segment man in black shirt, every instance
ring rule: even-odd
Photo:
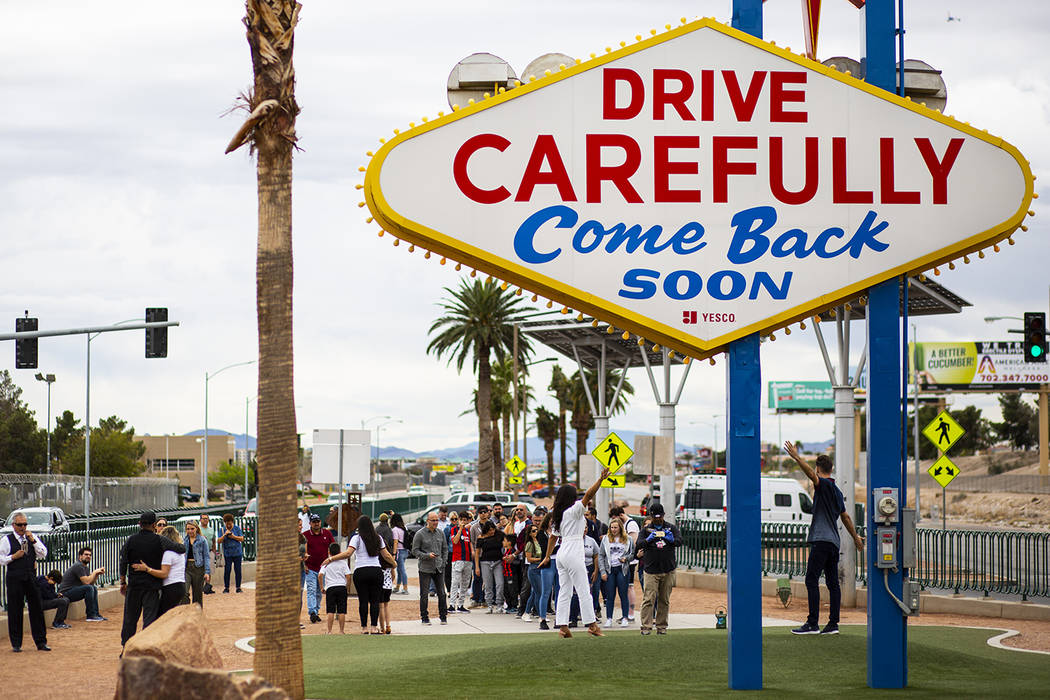
[[[24,513],[17,511],[11,520],[14,531],[0,539],[0,566],[7,566],[6,585],[7,593],[8,632],[13,652],[20,652],[23,639],[23,606],[28,605],[32,636],[38,650],[51,651],[47,644],[45,623],[39,590],[34,579],[34,561],[47,559],[48,553],[46,546],[28,528],[28,520]]]
[[[664,521],[664,506],[658,502],[654,502],[649,509],[649,514],[652,518],[651,524],[641,529],[637,540],[636,549],[641,560],[645,579],[644,595],[640,618],[641,634],[649,635],[654,623],[654,604],[656,604],[655,625],[657,634],[666,634],[668,619],[670,594],[674,584],[675,569],[677,565],[675,550],[683,541],[676,527]]]
[[[143,621],[143,629],[151,624],[159,615],[161,580],[144,571],[129,570],[130,564],[142,562],[152,569],[161,569],[164,551],[172,551],[179,554],[185,554],[185,547],[153,532],[157,519],[155,512],[147,511],[140,516],[140,531],[127,539],[120,552],[119,563],[120,591],[125,597],[125,601],[121,641],[123,646],[135,634],[140,614]]]

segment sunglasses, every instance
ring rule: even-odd
[[[13,523],[13,526],[16,527],[27,527],[28,523]]]

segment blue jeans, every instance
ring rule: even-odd
[[[240,590],[242,579],[242,555],[225,555],[224,578],[224,588],[228,590],[230,586],[230,578],[231,568],[233,569],[236,589]]]
[[[98,595],[97,588],[93,585],[78,585],[67,590],[63,595],[72,603],[84,599],[86,607],[86,617],[91,618],[100,617],[98,606]]]
[[[539,608],[538,604],[541,594],[541,571],[536,563],[529,563],[527,573],[530,586],[530,594],[522,613],[527,613],[534,612],[539,618]]]
[[[615,601],[615,597],[618,591],[620,597],[622,618],[628,617],[629,608],[628,595],[628,587],[627,578],[622,566],[611,567],[611,569],[604,584],[606,608],[606,617],[612,620]]]
[[[318,576],[318,572],[314,571],[308,569],[306,573],[307,607],[308,611],[311,615],[319,613],[321,598],[319,590]]]
[[[401,549],[396,553],[397,573],[395,587],[405,587],[407,590],[407,572],[405,567],[405,563],[408,553],[408,549]]]
[[[540,577],[540,594],[537,603],[539,607],[538,614],[541,620],[546,620],[548,613],[552,591],[556,590],[557,580],[556,571],[553,564],[545,568],[539,569]]]

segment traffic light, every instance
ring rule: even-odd
[[[1047,363],[1046,314],[1042,312],[1024,312],[1024,358],[1026,363]]]
[[[38,338],[16,339],[16,350],[15,367],[19,369],[38,368]],[[38,319],[26,316],[15,320],[15,328],[16,332],[38,331]]]
[[[147,328],[145,332],[145,358],[167,358],[167,327],[158,327],[156,328]],[[168,308],[145,308],[145,319],[147,323],[154,322],[164,322],[168,320]]]

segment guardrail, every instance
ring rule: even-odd
[[[85,545],[92,547],[92,560],[90,568],[105,567],[106,572],[97,579],[96,584],[101,588],[119,584],[119,553],[128,537],[139,531],[138,515],[134,515],[134,521],[112,526],[95,528],[93,523],[90,537],[86,539],[84,531],[64,532],[40,536],[48,550],[48,558],[37,561],[37,575],[45,575],[53,569],[64,573],[76,561],[79,550]],[[257,549],[255,518],[236,517],[234,523],[240,526],[245,538],[243,544],[245,561],[255,561]],[[6,612],[7,606],[6,579],[7,566],[0,568],[0,604]],[[128,519],[133,516],[123,516]]]
[[[950,589],[957,593],[966,590],[989,594],[1019,595],[1023,599],[1050,596],[1050,532],[946,530],[917,528],[917,565],[911,573],[924,589]],[[763,574],[802,578],[805,574],[808,552],[808,524],[766,523],[761,526],[761,562]],[[683,522],[678,525],[686,544],[678,552],[678,566],[710,572],[726,573],[725,524],[714,522]],[[857,557],[857,581],[867,582],[864,557]],[[857,532],[864,534],[862,526]]]

